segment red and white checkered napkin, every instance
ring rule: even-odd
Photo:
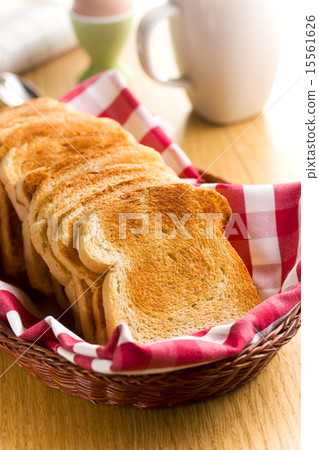
[[[46,346],[75,364],[102,373],[156,373],[217,360],[237,353],[248,344],[260,340],[279,324],[301,300],[300,267],[300,183],[278,185],[243,186],[229,185],[208,185],[227,197],[234,214],[225,231],[229,239],[244,261],[258,289],[262,303],[237,322],[201,331],[191,336],[185,336],[141,346],[133,341],[129,328],[124,323],[117,327],[106,347],[93,345],[85,342],[52,316],[41,318],[31,301],[21,290],[0,281],[0,318],[20,337]],[[141,143],[151,146],[160,152],[167,163],[183,178],[193,178],[195,184],[198,173],[182,150],[165,135],[154,116],[133,97],[121,76],[115,71],[110,71],[87,80],[61,99],[74,107],[98,116],[107,116],[116,119],[135,135]]]

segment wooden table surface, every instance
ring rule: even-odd
[[[120,409],[110,406],[97,406],[79,398],[69,396],[44,386],[17,366],[12,367],[0,380],[0,448],[5,450],[18,449],[168,449],[300,449],[300,333],[290,343],[286,345],[258,377],[248,384],[219,398],[188,406],[154,411],[130,409]],[[300,94],[299,75],[288,53],[283,53],[273,90],[266,108],[267,112],[262,117],[223,127],[214,126],[203,121],[193,114],[189,103],[183,91],[175,88],[169,88],[156,84],[143,73],[137,60],[134,30],[123,52],[123,59],[133,67],[134,73],[131,88],[135,95],[153,111],[175,126],[175,138],[197,167],[206,169],[230,146],[228,151],[209,171],[234,183],[253,184],[276,183],[299,180],[298,132],[299,118],[294,105]],[[88,63],[88,57],[78,48],[25,74],[27,78],[33,81],[44,94],[57,98],[77,84],[77,79]],[[156,67],[162,71],[174,70],[169,55],[166,29],[163,25],[154,36],[154,55]],[[0,353],[0,374],[12,363],[5,354]],[[151,7],[142,1],[137,17]]]

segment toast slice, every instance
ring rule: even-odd
[[[0,128],[0,161],[12,147],[23,145],[25,143],[32,142],[35,137],[42,136],[54,136],[57,134],[62,133],[62,130],[66,123],[72,120],[72,118],[76,118],[81,117],[79,113],[59,112],[59,113],[52,111],[46,117],[39,115],[30,118],[26,117],[25,121],[21,123],[13,123],[3,128]]]
[[[109,146],[104,149],[98,150],[93,149],[85,153],[85,161],[81,156],[76,155],[47,168],[41,168],[30,173],[25,176],[22,183],[21,189],[24,193],[23,195],[29,204],[29,209],[28,220],[30,224],[34,223],[38,218],[41,218],[40,208],[45,206],[45,202],[48,195],[61,183],[75,177],[80,174],[94,170],[98,172],[101,167],[116,164],[143,164],[164,163],[160,154],[151,148],[137,144],[123,146]]]
[[[105,149],[109,145],[121,145],[135,143],[135,139],[128,133],[116,122],[110,119],[100,119],[78,115],[77,117],[72,117],[56,125],[56,130],[46,123],[35,127],[29,126],[26,128],[27,132],[33,135],[33,140],[23,145],[13,147],[4,157],[0,166],[0,178],[19,217],[22,221],[28,212],[23,204],[20,203],[16,192],[16,187],[20,180],[27,174],[39,168],[49,167],[53,165],[58,161],[75,156],[82,156],[85,162],[85,153],[88,151]],[[23,143],[26,138],[22,138]]]
[[[170,183],[178,183],[180,179],[165,165],[125,165],[120,164],[105,168],[100,172],[104,178],[97,177],[95,173],[89,173],[68,182],[68,195],[62,200],[58,194],[54,194],[55,201],[51,202],[50,209],[46,212],[47,230],[47,236],[50,248],[60,262],[78,277],[85,278],[89,284],[96,280],[97,266],[89,271],[78,258],[76,248],[76,236],[77,230],[81,223],[87,219],[94,220],[94,212],[92,208],[99,207],[101,202],[111,201],[112,195],[121,195],[127,190],[131,190],[138,186],[149,185],[160,185]],[[66,188],[62,184],[61,189]],[[83,188],[77,189],[77,185]]]
[[[134,186],[153,185],[177,182],[179,181],[178,177],[166,166],[162,164],[157,167],[155,166],[123,165],[111,166],[101,172],[106,178],[102,180],[94,174],[86,174],[86,176],[77,178],[75,183],[81,186],[86,185],[86,189],[76,191],[76,186],[71,187],[72,194],[75,196],[74,207],[69,210],[70,204],[66,204],[67,213],[64,211],[54,225],[59,229],[57,240],[53,238],[56,229],[52,229],[52,223],[49,219],[47,234],[48,246],[55,260],[63,264],[65,271],[69,270],[72,274],[73,278],[78,278],[85,286],[92,286],[92,292],[86,291],[82,300],[89,299],[86,301],[92,304],[96,333],[96,342],[100,344],[105,344],[105,328],[103,307],[99,275],[93,271],[86,268],[78,257],[76,246],[76,232],[82,221],[86,220],[85,206],[88,202],[91,206],[107,196],[109,198],[113,195],[119,195],[123,190],[123,184],[127,190]],[[63,209],[64,203],[61,201],[57,205]],[[90,186],[89,181],[94,183]],[[88,175],[92,175],[91,180]],[[61,210],[56,211],[59,214]],[[93,292],[97,290],[96,295]]]
[[[14,120],[12,125],[0,131],[2,138],[1,145],[3,157],[0,167],[0,179],[3,184],[15,210],[22,221],[28,212],[24,204],[19,203],[16,193],[16,185],[25,175],[36,168],[49,166],[58,160],[80,154],[86,150],[94,148],[103,148],[111,144],[126,144],[135,142],[135,139],[116,122],[110,119],[98,119],[89,115],[76,112],[70,115],[65,105],[58,105],[59,109],[53,113],[52,108],[48,114],[50,124],[41,117],[34,116],[25,122],[17,124]],[[18,274],[16,267],[23,258],[28,258],[32,250],[32,259],[36,262],[37,270],[33,270],[34,265],[26,265],[29,280],[32,287],[47,295],[52,292],[52,285],[45,265],[28,244],[22,254],[22,239],[21,232],[15,228],[19,240],[17,244],[13,241],[16,237],[9,226],[8,229],[9,236],[2,240],[7,243],[4,252],[5,264],[9,273]],[[7,201],[2,209],[2,221],[5,230],[8,224],[7,217],[14,214],[10,204]],[[6,153],[9,148],[14,145],[14,147]],[[46,272],[48,276],[41,276]],[[13,252],[18,246],[18,251]],[[35,111],[31,107],[31,113]],[[19,221],[15,220],[16,226]]]
[[[30,101],[21,105],[14,107],[5,107],[1,108],[0,113],[0,129],[8,128],[14,124],[19,124],[27,122],[25,121],[39,116],[39,113],[45,117],[49,114],[63,112],[67,112],[70,114],[78,113],[75,109],[66,104],[53,99],[48,97],[40,97],[42,98],[37,98]]]
[[[40,165],[48,165],[59,158],[65,157],[65,148],[68,144],[69,154],[79,152],[75,145],[81,144],[90,147],[90,139],[94,141],[94,137],[100,141],[100,147],[114,143],[132,143],[136,140],[116,122],[111,119],[98,119],[90,115],[76,111],[64,104],[51,99],[43,98],[15,108],[5,108],[0,111],[0,162],[3,158],[0,171],[0,178],[4,185],[14,207],[21,219],[26,212],[24,208],[20,206],[15,194],[15,186],[23,174]],[[2,238],[5,255],[4,266],[10,274],[19,275],[15,268],[21,266],[20,262],[23,258],[21,242],[22,240],[21,231],[17,230],[13,231],[7,219],[14,216],[10,203],[4,201],[0,212],[3,229],[8,231]],[[51,288],[46,281],[50,278],[46,276],[40,284],[30,273],[31,286],[46,293]],[[47,145],[50,141],[58,138],[60,145]],[[14,147],[20,148],[11,152],[15,159],[5,154]],[[44,142],[37,147],[34,142],[37,137]],[[28,146],[20,147],[26,143],[32,143],[29,153],[27,152]],[[18,235],[18,242],[14,241]]]
[[[15,131],[21,125],[26,126],[26,124],[41,120],[43,124],[45,116],[50,120],[54,118],[56,114],[64,114],[75,115],[79,114],[76,110],[54,100],[49,98],[36,99],[17,107],[9,107],[1,108],[0,113],[0,161],[9,149],[18,142],[19,136],[16,136]],[[0,187],[1,192],[0,201],[0,220],[1,224],[0,233],[4,233],[0,238],[1,243],[0,251],[3,262],[3,268],[4,272],[16,278],[20,278],[25,271],[23,258],[21,230],[16,226],[19,222],[3,187]],[[12,139],[6,139],[11,135]]]
[[[91,270],[98,265],[101,270],[112,266],[105,277],[102,294],[106,320],[107,333],[108,339],[117,325],[124,322],[129,326],[133,336],[138,343],[142,344],[189,334],[218,325],[235,321],[259,303],[258,295],[246,267],[232,246],[223,235],[223,228],[231,213],[228,202],[215,191],[203,188],[195,188],[183,183],[145,188],[129,192],[106,203],[101,209],[93,208],[99,222],[99,231],[89,240],[85,239],[92,232],[90,220],[80,226],[80,258]],[[120,213],[149,214],[149,227],[147,233],[137,234],[129,229],[141,228],[141,220],[131,221],[126,231],[126,238],[120,238]],[[184,218],[184,227],[178,228],[172,220],[175,216],[180,221]],[[117,256],[117,262],[108,250],[111,246]],[[94,264],[87,262],[95,257]],[[161,220],[160,232],[158,221],[159,216]],[[88,259],[83,258],[83,254],[89,255]],[[218,214],[217,218],[210,214]]]
[[[92,302],[92,294],[91,290],[83,280],[73,277],[74,286],[75,288],[76,300],[81,328],[85,340],[91,343],[96,343],[96,328],[93,311]]]
[[[68,284],[64,286],[65,290],[65,293],[69,301],[69,306],[72,310],[75,322],[75,329],[78,334],[82,334],[82,328],[79,311],[79,305],[77,299],[76,289],[74,281],[71,279]]]
[[[159,184],[167,182],[178,182],[178,178],[171,169],[162,163],[154,163],[153,165],[121,164],[110,166],[100,170],[99,175],[94,172],[86,173],[60,184],[50,195],[50,199],[40,210],[40,219],[31,226],[32,239],[37,251],[41,254],[55,277],[63,284],[68,283],[72,269],[75,275],[86,280],[89,284],[95,282],[97,277],[95,273],[86,269],[78,259],[76,250],[72,248],[74,232],[83,218],[81,214],[85,214],[85,203],[89,200],[92,205],[94,196],[97,202],[103,197],[104,192],[108,195],[116,190],[117,184],[126,183],[128,187],[130,181],[134,179],[135,185],[152,184]],[[70,229],[71,248],[69,248],[68,236],[64,234]],[[60,252],[60,236],[62,247]]]
[[[101,292],[102,288],[101,282],[96,285],[99,275],[87,269],[81,264],[71,238],[70,247],[64,243],[67,239],[64,234],[67,229],[71,229],[72,238],[74,232],[83,218],[79,212],[79,207],[85,216],[85,208],[80,207],[88,201],[92,206],[95,197],[97,204],[104,194],[110,196],[115,191],[118,185],[129,187],[134,184],[140,187],[144,184],[153,185],[180,181],[175,173],[162,162],[157,162],[152,165],[126,164],[120,164],[106,167],[100,170],[99,176],[94,172],[89,172],[62,183],[50,194],[50,200],[46,199],[45,204],[41,209],[41,219],[31,226],[32,240],[37,250],[45,260],[51,271],[63,285],[67,285],[72,278],[78,288],[77,293],[86,286],[92,286],[92,290],[86,290],[79,302],[80,309],[83,302],[87,305],[83,309],[87,317],[82,325],[88,331],[88,303],[92,304],[93,314],[96,331],[96,343],[105,344],[105,322]],[[61,220],[63,225],[58,234],[62,236],[61,242],[53,238],[55,231],[50,220],[53,215],[56,219],[54,226],[59,227]]]
[[[2,265],[2,269],[5,274],[15,278],[19,278],[25,274],[25,264],[23,252],[23,244],[21,230],[21,223],[12,206],[3,186],[0,183],[0,233],[1,237],[0,239],[1,243],[0,250],[1,257],[0,258]]]
[[[59,190],[59,197],[58,190],[60,184],[64,183],[80,174],[84,174],[88,172],[92,171],[91,166],[93,166],[98,170],[107,164],[126,162],[134,164],[142,163],[144,161],[156,164],[163,165],[162,158],[157,152],[149,148],[136,144],[131,146],[108,147],[99,151],[93,151],[86,153],[86,160],[89,161],[90,165],[79,156],[67,159],[64,164],[60,162],[45,170],[40,177],[43,181],[39,188],[32,199],[28,220],[30,225],[39,219],[48,217],[52,212],[53,201],[61,201],[65,196],[64,188]],[[64,284],[68,282],[69,274],[59,262],[55,261],[51,269],[56,277]],[[38,245],[46,248],[49,259],[51,255],[51,249],[46,246],[45,233],[46,227],[39,222],[36,227],[38,230]],[[25,186],[26,197],[30,199],[30,195],[34,190],[35,186],[31,179],[32,171]],[[100,182],[104,182],[100,174],[96,174],[92,176]],[[75,187],[77,191],[82,190],[82,185],[75,181]],[[29,270],[36,272],[37,267],[30,265]],[[165,170],[172,172],[166,165]],[[29,249],[31,244],[26,243]],[[51,177],[47,177],[50,173]],[[66,198],[66,202],[70,201]]]
[[[107,345],[106,323],[105,314],[103,303],[102,292],[104,277],[100,277],[102,278],[91,288],[92,296],[91,300],[92,304],[93,313],[95,321],[95,339],[97,344],[102,345]]]
[[[23,250],[23,254],[26,265],[26,272],[30,285],[44,295],[47,296],[55,294],[58,302],[63,309],[65,306],[65,298],[61,292],[61,288],[56,280],[49,270],[43,259],[35,249],[30,238],[30,229],[27,221],[23,221],[22,224]]]
[[[1,239],[2,243],[2,247],[1,252],[3,261],[3,265],[5,273],[19,279],[24,270],[23,263],[23,249],[21,227],[18,226],[19,222],[16,216],[16,213],[7,197],[7,193],[2,195],[2,199],[0,211],[1,229],[4,234]],[[29,120],[26,118],[24,122],[20,124],[13,121],[7,124],[7,128],[0,129],[0,162],[10,148],[24,142],[24,139],[32,139],[33,135],[28,133],[28,124],[35,123],[43,126],[43,118],[34,117]],[[53,122],[53,115],[51,120]],[[43,281],[47,284],[45,280]]]

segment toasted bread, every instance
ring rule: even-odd
[[[84,286],[84,279],[88,286],[94,284],[98,278],[97,274],[83,266],[73,245],[73,233],[76,227],[75,221],[84,220],[79,213],[79,208],[90,198],[90,204],[93,205],[93,197],[102,198],[103,192],[110,196],[117,185],[125,182],[127,187],[132,179],[139,188],[144,183],[153,184],[162,184],[166,182],[175,182],[179,179],[169,168],[162,163],[157,162],[152,165],[122,164],[107,166],[99,171],[99,176],[94,172],[89,172],[62,183],[50,194],[50,198],[40,210],[42,218],[31,226],[32,240],[37,250],[45,260],[51,271],[63,285],[68,284],[71,276],[77,286]],[[86,291],[81,302],[87,303],[86,299],[92,295],[93,313],[98,334],[97,340],[101,344],[105,331],[100,325],[104,320],[104,313],[102,316],[101,288],[94,296],[90,291]],[[70,228],[72,237],[70,243],[65,235]],[[58,229],[58,236],[55,236],[55,231],[52,227],[52,222]],[[64,223],[61,231],[60,227],[60,221]],[[55,216],[55,220],[51,222],[50,218]],[[85,207],[80,210],[85,214]],[[88,329],[87,321],[84,329]],[[83,310],[88,312],[88,306]]]
[[[92,304],[92,293],[90,289],[84,281],[75,277],[73,279],[75,290],[76,298],[75,302],[77,303],[78,307],[80,321],[81,325],[81,329],[85,340],[91,343],[96,343],[96,325],[94,319]]]
[[[74,241],[77,230],[82,221],[92,219],[87,214],[87,210],[94,213],[93,207],[99,207],[101,202],[110,201],[113,195],[121,195],[127,189],[131,190],[136,186],[140,187],[144,185],[161,185],[167,183],[179,182],[178,178],[165,164],[156,165],[124,165],[120,164],[104,168],[100,173],[104,178],[96,177],[95,173],[89,173],[76,178],[71,181],[67,182],[67,187],[62,183],[61,188],[66,196],[63,200],[57,192],[52,193],[56,200],[50,202],[50,208],[46,208],[45,217],[48,225],[47,236],[51,249],[59,261],[72,272],[78,276],[85,278],[88,283],[94,282],[96,278],[96,267],[89,271],[78,259]],[[41,209],[41,219],[45,216],[42,208]]]
[[[32,140],[32,133],[29,132],[28,127],[37,124],[41,127],[46,123],[44,117],[51,121],[55,119],[57,115],[64,118],[67,113],[70,116],[80,114],[74,110],[70,110],[64,105],[50,99],[36,99],[36,100],[18,107],[10,108],[2,108],[0,111],[0,162],[7,152],[15,145],[19,145],[27,140]],[[7,194],[2,192],[0,208],[1,232],[5,234],[1,237],[2,247],[1,254],[3,258],[3,270],[8,274],[18,279],[24,271],[23,264],[24,257],[23,250],[21,228],[17,226],[19,222],[15,212],[7,198]],[[47,285],[46,280],[43,281]]]
[[[30,226],[38,219],[37,230],[37,245],[44,248],[47,258],[51,258],[51,249],[46,244],[45,236],[46,230],[46,224],[41,224],[41,217],[47,218],[52,212],[53,201],[59,200],[58,204],[64,197],[67,204],[70,201],[65,192],[70,192],[66,188],[69,178],[74,178],[78,175],[92,171],[91,166],[95,166],[96,170],[110,163],[124,162],[139,163],[143,161],[148,161],[155,164],[163,165],[161,156],[153,150],[137,144],[133,146],[120,147],[111,147],[98,151],[85,154],[86,158],[90,165],[80,157],[76,157],[66,160],[64,164],[60,162],[50,168],[51,178],[47,178],[42,183],[36,192],[30,207],[30,213],[28,217]],[[55,277],[63,284],[67,283],[70,275],[59,262],[55,260],[54,265],[51,269]],[[79,181],[75,181],[74,187],[77,191],[82,190],[82,185]],[[100,183],[104,183],[103,177],[99,174],[95,174],[94,177]],[[165,170],[172,174],[173,172],[165,166]],[[60,184],[64,183],[63,188],[59,189]]]
[[[164,164],[161,156],[150,148],[137,144],[132,136],[124,131],[120,125],[108,119],[97,119],[73,110],[53,100],[43,98],[17,108],[6,108],[0,111],[0,178],[6,190],[0,184],[0,239],[6,267],[11,266],[16,274],[24,270],[24,258],[20,259],[22,266],[18,267],[21,244],[21,219],[23,226],[24,253],[30,280],[41,291],[49,295],[52,288],[57,294],[62,307],[72,306],[77,330],[88,342],[105,344],[118,324],[125,322],[138,343],[142,344],[193,333],[210,327],[235,321],[259,303],[258,295],[245,265],[222,233],[231,213],[227,200],[214,190],[193,187],[183,182]],[[8,223],[15,225],[13,232]]]
[[[23,253],[23,245],[20,222],[1,183],[0,185],[0,223],[1,245],[0,249],[3,272],[8,275],[17,278],[21,277],[25,272],[25,263]]]
[[[24,186],[25,196],[30,202],[28,219],[30,224],[34,223],[38,218],[39,210],[49,194],[61,183],[80,174],[94,170],[98,172],[101,167],[114,164],[150,164],[158,162],[163,162],[161,155],[153,149],[139,144],[125,146],[111,146],[98,150],[92,150],[85,153],[85,161],[81,156],[77,155],[66,159],[66,160],[58,162],[49,168],[45,168],[41,172],[37,171],[35,185],[31,180],[33,172],[27,175],[24,179]]]
[[[19,146],[13,147],[4,157],[0,166],[0,179],[4,185],[9,197],[17,212],[22,221],[28,212],[25,205],[20,203],[16,190],[17,184],[29,174],[29,180],[32,179],[32,174],[36,169],[49,167],[53,165],[58,161],[63,161],[67,158],[78,156],[83,156],[83,161],[85,161],[85,153],[105,149],[108,145],[115,144],[129,144],[135,142],[132,136],[121,128],[118,123],[110,119],[100,119],[83,117],[79,115],[78,117],[72,117],[65,121],[56,125],[58,132],[46,123],[41,125],[37,124],[38,131],[31,128],[31,126],[26,127],[27,136],[32,133],[33,137],[32,141]],[[35,184],[42,180],[34,179]],[[24,136],[20,142],[26,142]]]
[[[24,123],[28,120],[33,120],[31,119],[35,117],[39,117],[39,113],[46,117],[49,113],[49,115],[61,112],[68,112],[68,114],[74,114],[75,112],[74,108],[69,107],[68,105],[48,97],[43,97],[41,98],[33,99],[27,103],[14,107],[5,107],[1,108],[0,113],[0,129],[8,128],[14,124],[19,124]]]
[[[99,265],[101,270],[113,264],[106,276],[103,286],[103,300],[106,317],[107,334],[109,338],[116,326],[123,322],[128,324],[134,338],[141,344],[192,333],[210,327],[235,321],[259,303],[258,295],[244,264],[223,234],[223,225],[231,213],[226,200],[214,191],[202,188],[190,187],[184,184],[148,187],[130,192],[107,203],[102,209],[93,208],[100,221],[100,235],[95,234],[88,242],[84,239],[90,232],[90,222],[84,222],[80,228],[80,256],[90,269],[94,267],[83,258],[83,254],[95,255],[96,260],[94,266]],[[119,239],[119,214],[128,212],[149,214],[149,233],[137,235],[128,231],[126,239]],[[223,220],[214,219],[214,236],[207,238],[206,225],[199,214],[212,214],[223,214]],[[185,227],[191,238],[178,232],[168,214],[177,214],[179,219],[185,214],[190,214]],[[160,214],[162,218],[162,238],[156,239],[155,214]],[[110,246],[117,255],[117,261],[107,250]],[[141,221],[137,220],[131,226],[136,228],[141,226]],[[172,232],[175,237],[170,238]]]
[[[58,160],[84,153],[89,148],[91,152],[94,147],[101,149],[113,143],[123,144],[134,143],[135,139],[116,122],[110,119],[100,119],[74,111],[70,113],[65,105],[61,105],[57,102],[39,102],[41,106],[56,104],[57,108],[40,111],[41,116],[29,105],[16,109],[20,114],[23,110],[26,114],[25,121],[20,120],[21,115],[14,115],[15,110],[9,109],[7,116],[11,116],[11,124],[2,119],[3,127],[0,131],[0,152],[3,157],[0,167],[0,178],[20,219],[24,220],[28,212],[28,204],[20,203],[16,187],[24,176],[38,168],[48,167]],[[8,216],[15,215],[10,203],[5,201],[1,212],[3,229],[8,230],[3,241],[5,260],[4,266],[9,274],[18,275],[17,266],[20,267],[22,261],[32,256],[33,264],[26,264],[28,276],[31,286],[45,294],[52,292],[52,286],[46,266],[36,254],[29,242],[25,245],[24,255],[23,253],[22,236],[16,219],[14,231],[8,224]],[[33,185],[41,180],[33,178]]]

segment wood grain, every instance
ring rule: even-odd
[[[109,406],[97,406],[78,398],[68,396],[45,386],[15,365],[0,379],[0,449],[6,450],[35,449],[93,449],[97,448],[114,449],[219,449],[290,449],[300,449],[300,333],[272,361],[260,376],[248,384],[220,398],[184,407],[154,411],[144,411],[132,409],[120,409]],[[123,53],[123,59],[134,68],[134,73],[131,88],[135,95],[155,113],[163,117],[175,126],[175,138],[197,166],[203,169],[211,166],[210,172],[236,183],[256,184],[294,181],[300,179],[298,150],[297,119],[293,108],[294,100],[298,94],[298,83],[279,99],[286,88],[284,67],[278,74],[274,92],[267,105],[268,111],[264,116],[226,127],[214,126],[203,121],[193,114],[186,96],[182,90],[160,86],[148,78],[142,71],[137,60],[134,31]],[[57,98],[72,88],[89,61],[83,50],[78,48],[26,74],[45,94]],[[165,26],[154,37],[154,53],[158,70],[169,72],[175,70],[168,52],[168,40]],[[11,362],[7,356],[0,353],[0,375],[10,366]],[[157,3],[144,0],[141,5],[138,17]],[[214,164],[215,160],[227,150],[225,154]]]
[[[0,449],[32,449],[36,448],[55,449],[93,449],[97,448],[118,449],[217,449],[299,449],[299,381],[299,353],[300,335],[296,336],[254,381],[222,397],[197,404],[169,409],[150,411],[131,409],[121,409],[105,405],[94,405],[84,400],[66,395],[45,386],[18,367],[11,368],[2,379],[0,384],[1,400],[0,414],[2,426],[0,431],[1,439]],[[11,362],[5,355],[1,353],[0,368],[1,374]]]

